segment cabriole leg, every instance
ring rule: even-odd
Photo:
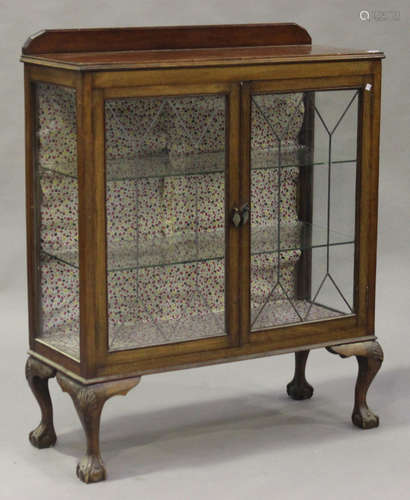
[[[53,413],[52,404],[49,392],[48,383],[48,379],[55,376],[57,371],[34,357],[30,356],[27,360],[25,370],[26,378],[35,397],[39,404],[41,412],[41,419],[40,423],[29,435],[29,439],[32,445],[40,449],[49,447],[54,445],[56,441],[56,435],[53,423]]]
[[[106,473],[103,461],[100,452],[99,436],[101,412],[105,402],[112,396],[117,395],[126,395],[128,391],[138,384],[140,377],[90,385],[83,385],[60,373],[57,373],[57,380],[63,391],[68,393],[72,399],[86,435],[87,443],[87,448],[85,456],[78,463],[76,472],[80,480],[86,483],[102,481],[106,478]]]
[[[313,387],[306,381],[305,374],[306,362],[309,354],[309,350],[304,351],[300,351],[295,353],[295,372],[293,380],[287,385],[287,392],[290,397],[295,400],[302,400],[311,398],[313,394]]]
[[[343,359],[352,355],[356,356],[359,365],[358,374],[355,390],[355,401],[352,416],[353,424],[363,429],[373,428],[379,426],[379,417],[370,410],[367,404],[366,398],[369,387],[380,368],[383,361],[383,351],[378,342],[374,341],[341,345],[327,348],[329,352],[340,355]]]

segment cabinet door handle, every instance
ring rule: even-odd
[[[249,219],[249,216],[250,208],[248,203],[243,204],[240,208],[234,207],[232,211],[232,215],[231,218],[233,225],[237,228],[247,223]]]

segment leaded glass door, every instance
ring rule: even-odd
[[[357,223],[357,186],[359,167],[358,133],[361,92],[358,88],[346,89],[290,92],[258,91],[256,86],[249,96],[250,110],[249,122],[250,134],[249,168],[250,184],[250,308],[249,323],[251,332],[265,331],[283,325],[297,324],[356,315],[358,230]]]
[[[237,153],[230,145],[230,135],[238,133],[238,118],[232,119],[232,109],[238,106],[238,86],[224,85],[218,93],[207,89],[191,93],[186,89],[177,88],[169,95],[156,94],[154,88],[136,95],[104,99],[105,127],[106,221],[107,260],[108,347],[111,352],[219,338],[221,347],[234,343],[236,325],[233,321],[235,302],[234,271],[237,247],[235,240],[238,236],[226,224],[229,205],[237,199]]]

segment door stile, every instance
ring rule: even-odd
[[[226,115],[227,141],[228,152],[226,161],[227,163],[225,183],[226,210],[225,214],[226,240],[225,257],[226,255],[225,290],[226,324],[230,345],[235,346],[239,345],[241,320],[240,313],[240,281],[241,263],[240,259],[241,237],[241,232],[231,224],[231,216],[234,208],[240,206],[240,190],[241,186],[240,171],[240,115],[241,111],[240,106],[240,93],[239,84],[233,84],[228,94],[227,111]]]
[[[250,149],[251,127],[251,112],[250,89],[250,82],[241,82],[241,103],[240,128],[240,207],[247,203],[250,207]],[[248,344],[248,336],[250,328],[250,237],[252,214],[250,211],[250,221],[241,227],[240,266],[240,345]]]
[[[357,324],[366,327],[367,292],[367,279],[365,266],[362,268],[361,261],[367,251],[363,243],[367,240],[366,235],[362,236],[366,231],[366,221],[362,219],[362,214],[367,212],[366,208],[363,209],[367,202],[365,201],[366,193],[362,189],[362,183],[366,176],[362,176],[368,162],[368,158],[369,136],[365,126],[367,111],[369,104],[369,94],[364,89],[364,84],[360,90],[358,105],[357,156],[356,198],[356,222],[355,239],[358,243],[355,248],[354,263],[355,286],[354,289],[354,307],[357,312]]]
[[[101,207],[99,207],[101,182],[94,156],[93,100],[92,74],[85,74],[78,77],[77,90],[77,137],[79,209],[79,250],[80,284],[80,348],[81,376],[86,377],[93,377],[96,372],[96,339],[100,333],[100,319],[96,296],[99,284],[97,274],[98,264],[101,260],[99,240],[101,233]]]

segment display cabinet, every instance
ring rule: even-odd
[[[99,423],[103,403],[111,396],[128,392],[146,374],[280,353],[296,352],[295,376],[286,389],[293,399],[311,398],[313,390],[304,377],[309,349],[324,347],[342,357],[356,355],[359,365],[352,422],[362,428],[377,427],[379,418],[367,408],[366,392],[384,357],[374,331],[377,208],[381,51],[343,50],[311,45],[309,33],[295,24],[263,24],[257,25],[61,30],[46,30],[29,38],[23,48],[25,77],[28,269],[30,348],[25,374],[43,413],[40,425],[29,435],[31,443],[41,449],[56,443],[47,379],[56,375],[61,388],[71,395],[87,437],[87,452],[76,468],[79,478],[88,483],[106,478],[99,448]]]

